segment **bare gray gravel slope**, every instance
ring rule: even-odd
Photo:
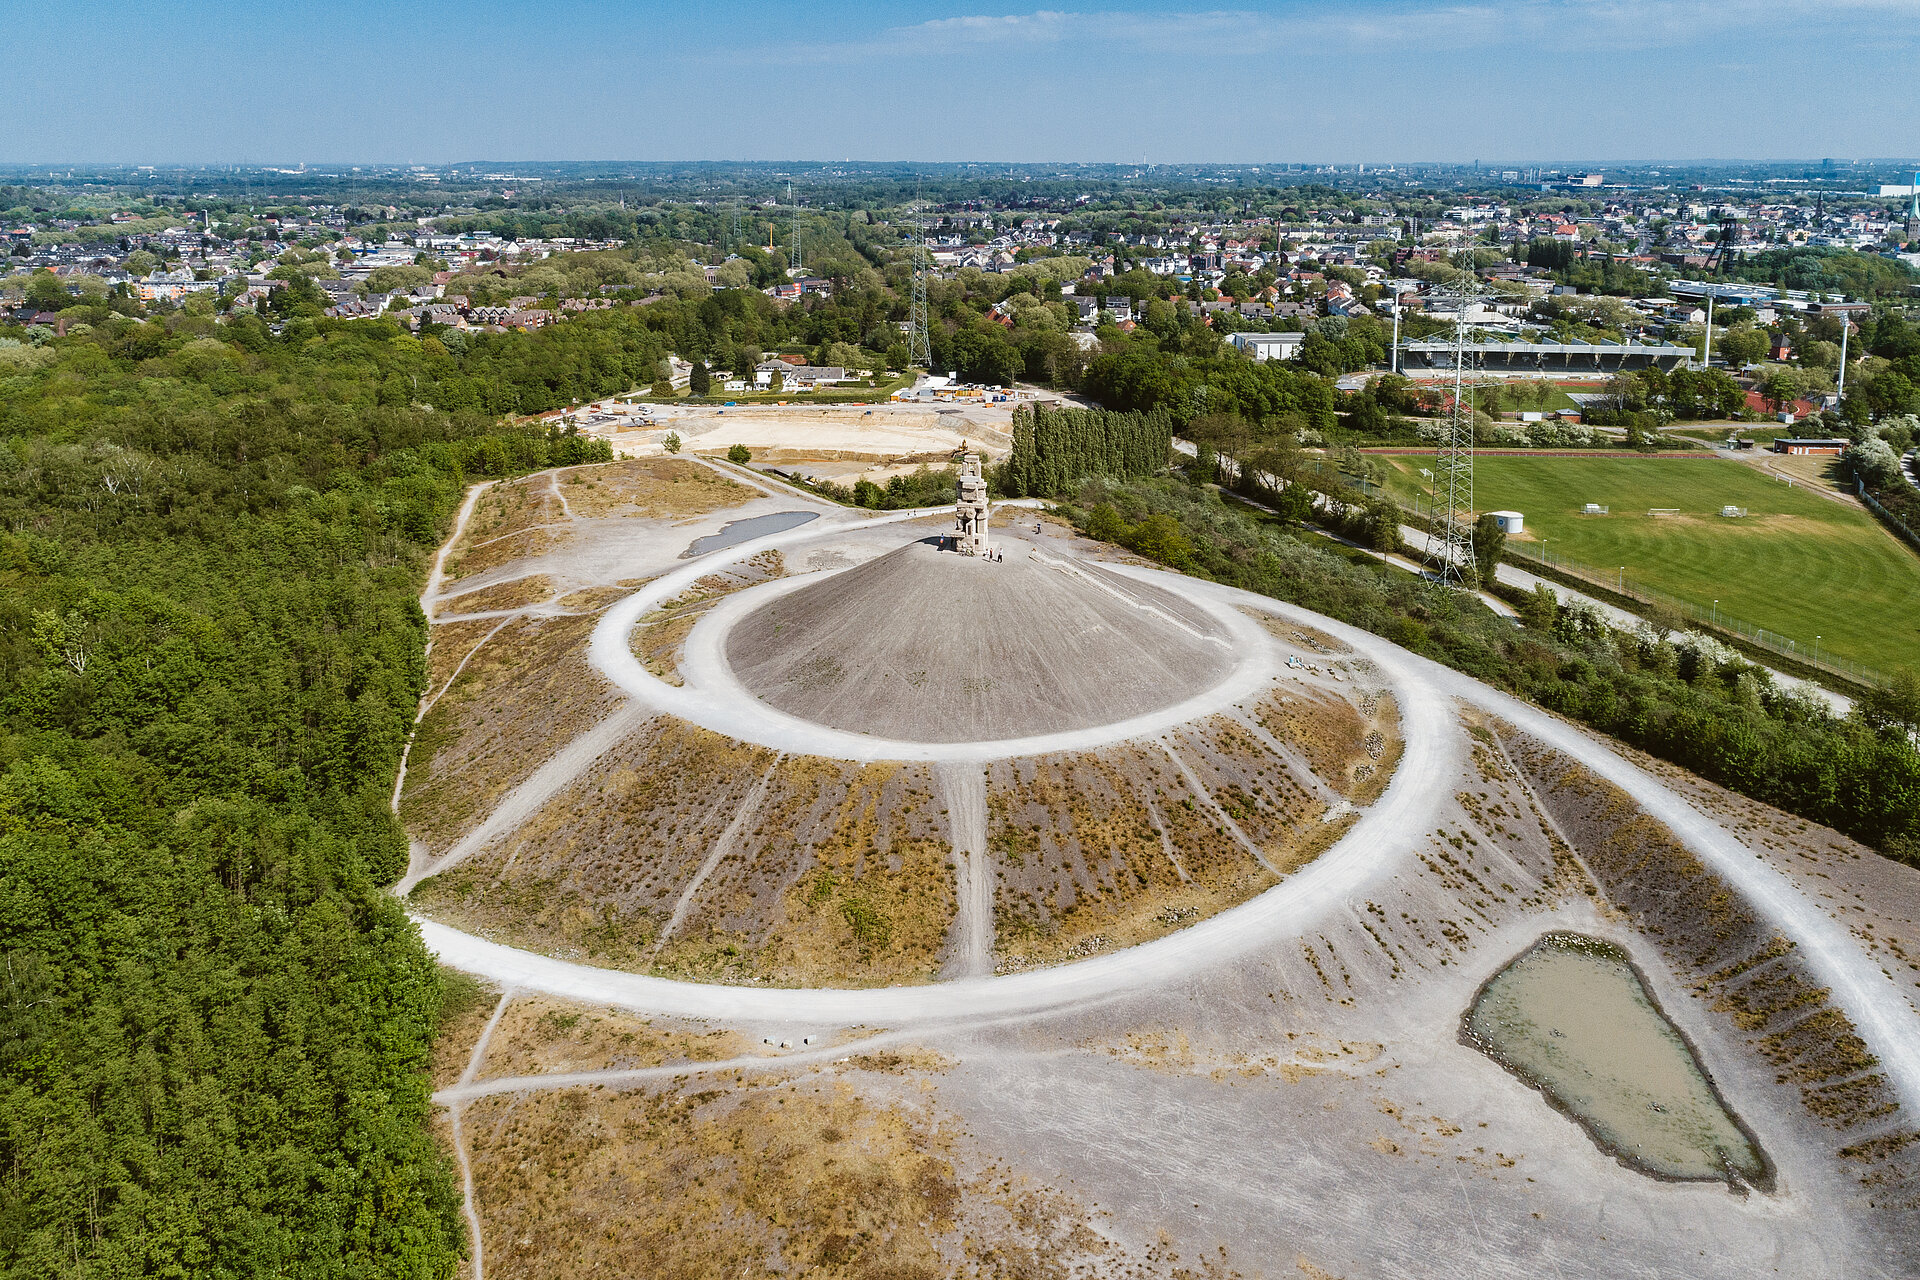
[[[1183,700],[1219,681],[1233,663],[1225,632],[1209,616],[1156,588],[1084,566],[1063,566],[1029,556],[1024,543],[1007,544],[1002,562],[963,556],[917,542],[773,601],[735,625],[727,646],[727,659],[744,686],[782,711],[846,730],[922,742],[993,740],[1107,724]]]

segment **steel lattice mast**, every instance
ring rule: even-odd
[[[1480,291],[1469,284],[1457,291],[1453,358],[1454,374],[1452,402],[1437,450],[1434,484],[1434,535],[1429,548],[1440,557],[1439,580],[1443,585],[1464,589],[1472,587],[1475,571],[1473,540],[1473,455],[1474,427],[1473,388],[1468,373],[1467,312]]]
[[[912,269],[911,298],[908,329],[908,366],[932,372],[927,294],[927,277],[930,265],[921,210],[916,206],[913,212],[911,229]]]
[[[798,277],[803,274],[803,261],[802,257],[799,207],[797,203],[793,209],[792,240],[790,259],[790,271],[793,276]]]

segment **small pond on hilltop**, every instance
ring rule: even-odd
[[[1661,1011],[1625,952],[1612,944],[1572,933],[1550,933],[1486,982],[1463,1020],[1462,1038],[1541,1091],[1549,1103],[1578,1122],[1601,1148],[1630,1167],[1657,1178],[1718,1181],[1771,1188],[1772,1168],[1753,1137],[1727,1107],[1686,1039]]]

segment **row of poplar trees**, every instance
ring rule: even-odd
[[[1012,417],[1013,450],[994,476],[998,491],[1005,496],[1059,497],[1073,494],[1087,477],[1130,479],[1154,475],[1167,466],[1173,431],[1172,419],[1163,408],[1144,412],[1118,412],[1101,409],[1051,408],[1036,405],[1016,407]]]

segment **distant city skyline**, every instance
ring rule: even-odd
[[[25,6],[11,16],[0,68],[18,103],[0,140],[0,163],[452,163],[477,160],[868,160],[1169,163],[1696,163],[1794,157],[1902,157],[1920,149],[1920,99],[1909,90],[1920,44],[1920,0],[1362,0],[1342,5],[1284,2],[1245,11],[1120,0],[1080,8],[1003,12],[977,3],[651,4],[622,0],[567,0],[541,5],[429,0],[398,11],[363,0],[328,0],[270,11],[228,0],[107,0]]]

